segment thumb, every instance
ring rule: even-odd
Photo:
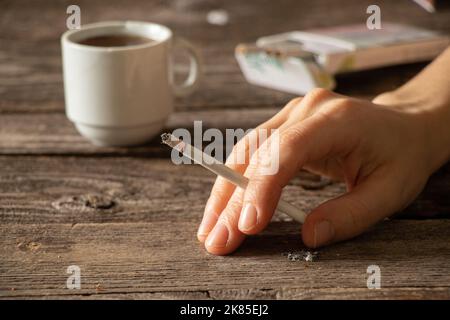
[[[403,202],[400,198],[401,191],[399,187],[399,183],[391,178],[386,177],[386,173],[376,172],[363,182],[355,187],[352,191],[348,193],[324,203],[312,211],[307,217],[302,227],[302,238],[306,246],[314,248],[355,237],[363,232],[371,226],[402,207]]]

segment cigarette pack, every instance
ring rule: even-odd
[[[448,36],[433,31],[410,26],[390,23],[383,23],[381,29],[369,30],[366,25],[351,25],[305,31],[295,31],[258,38],[255,44],[241,44],[236,47],[235,56],[247,81],[254,84],[295,94],[304,94],[314,88],[319,87],[333,89],[335,85],[334,75],[341,73],[358,71],[400,64],[431,60],[444,50],[450,43]]]
[[[433,0],[413,0],[422,7],[429,12],[434,12],[435,10],[435,1]]]

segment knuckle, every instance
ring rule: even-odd
[[[230,201],[224,211],[220,216],[219,220],[223,223],[230,227],[238,225],[239,215],[240,212],[242,208],[242,204],[239,202],[234,201]]]
[[[335,96],[332,92],[326,89],[320,88],[316,88],[307,93],[302,103],[302,107],[300,113],[303,114],[303,117],[311,115],[315,113],[318,108],[320,108],[323,103],[328,100]]]
[[[247,188],[245,192],[245,201],[256,202],[256,200],[260,194],[259,189],[260,189],[259,185],[256,181],[260,179],[256,179],[254,183],[252,183],[252,186]]]
[[[354,108],[355,105],[350,98],[340,98],[338,99],[334,99],[327,107],[325,112],[332,115],[337,116],[346,116],[355,112],[356,108]]]
[[[302,100],[302,97],[296,97],[292,99],[291,99],[289,103],[297,104],[298,103]]]
[[[280,147],[280,151],[286,149],[291,149],[293,145],[294,145],[298,144],[298,141],[303,139],[306,135],[306,129],[301,126],[292,126],[284,131],[280,136],[279,141]]]
[[[216,182],[211,191],[209,197],[208,202],[213,203],[223,201],[223,199],[226,199],[229,194],[229,189],[228,187],[230,183],[226,180],[222,178],[220,180],[216,181]]]
[[[260,174],[268,167],[279,162],[279,142],[277,141],[276,147],[269,147],[265,144],[257,150],[252,154],[249,162],[247,168],[247,173],[254,174]]]
[[[333,96],[334,96],[333,92],[329,90],[322,88],[316,88],[310,91],[309,91],[305,97],[308,101],[308,102],[315,103],[319,102],[325,99],[327,99]]]
[[[242,210],[242,201],[244,197],[244,189],[236,189],[229,200],[224,209],[220,214],[219,220],[224,223],[230,227],[237,226],[241,210]]]
[[[246,160],[246,156],[249,151],[249,147],[248,140],[245,136],[244,138],[240,140],[234,145],[230,154],[228,155],[226,163],[235,165],[244,164]]]
[[[213,188],[210,194],[209,201],[212,202],[217,202],[222,200],[225,196],[225,191],[221,190],[223,189],[219,187],[215,188]]]
[[[297,106],[302,100],[302,98],[301,97],[297,97],[292,99],[286,104],[286,108],[289,108],[287,109]]]
[[[258,190],[260,189],[260,185],[261,186],[268,183],[268,180],[272,180],[266,176],[264,176],[257,173],[253,175],[250,178],[248,191],[254,193],[255,195],[258,194]]]
[[[298,98],[294,98],[287,103],[280,112],[284,114],[285,114],[286,118],[290,116],[296,112],[299,108],[300,105],[301,107],[301,101],[304,99],[300,97],[296,97]]]
[[[280,181],[279,173],[273,175],[264,175],[266,176],[258,175],[252,176],[250,180],[249,185],[245,192],[245,197],[246,201],[250,201],[256,203],[265,203],[267,200],[272,198],[274,194],[281,192],[282,188]]]

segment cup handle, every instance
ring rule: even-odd
[[[179,97],[185,96],[189,94],[197,87],[199,80],[201,70],[200,59],[199,53],[195,47],[191,43],[184,39],[179,37],[175,37],[173,44],[173,49],[182,49],[186,50],[189,56],[189,73],[187,77],[182,84],[177,85],[174,81],[172,81],[173,85],[174,94]],[[173,67],[171,71],[173,72]],[[173,80],[173,73],[172,77]]]

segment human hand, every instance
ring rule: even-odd
[[[263,230],[271,220],[283,188],[301,168],[345,182],[348,192],[317,207],[310,213],[302,227],[302,237],[305,244],[314,248],[357,236],[374,224],[408,205],[421,191],[430,175],[441,163],[443,158],[436,155],[438,143],[430,142],[432,135],[429,118],[416,110],[409,112],[403,107],[383,106],[386,97],[380,97],[379,104],[339,95],[323,89],[315,89],[303,98],[294,99],[272,118],[255,129],[279,129],[279,171],[272,175],[263,174],[258,162],[247,164],[237,164],[227,161],[227,165],[247,176],[250,180],[246,190],[235,187],[223,178],[217,178],[206,206],[204,216],[198,231],[198,238],[210,253],[221,255],[227,254],[237,249],[247,235],[255,234]],[[235,147],[229,159],[234,158],[239,147]],[[245,138],[237,144],[249,143]]]

